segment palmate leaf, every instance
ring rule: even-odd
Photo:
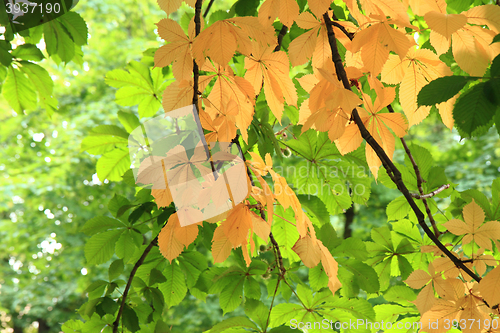
[[[138,110],[140,118],[154,116],[161,106],[161,101],[160,97],[167,83],[163,81],[163,75],[160,68],[149,69],[146,64],[132,60],[127,66],[128,72],[121,69],[116,69],[107,73],[105,82],[109,85],[120,89],[115,93],[116,101],[119,105],[126,106],[138,105]]]
[[[283,258],[287,258],[291,261],[295,262],[300,260],[296,253],[291,249],[295,244],[299,238],[299,234],[296,227],[284,220],[285,219],[289,221],[294,220],[294,215],[292,209],[290,208],[284,211],[281,205],[275,207],[275,213],[274,220],[272,226],[272,231],[275,236],[276,241],[280,244],[280,248]],[[283,217],[284,219],[280,218]]]

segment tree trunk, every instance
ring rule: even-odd
[[[50,327],[47,323],[45,319],[39,318],[37,320],[39,324],[38,329],[38,333],[49,333],[50,329]]]
[[[352,233],[351,226],[353,222],[355,214],[354,206],[354,202],[351,207],[345,211],[347,212],[344,213],[345,219],[345,224],[343,238],[345,239],[349,237],[351,237]]]

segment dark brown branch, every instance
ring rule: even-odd
[[[422,177],[419,169],[408,147],[404,138],[400,138],[401,141],[406,153],[408,156],[413,166],[416,175],[417,181],[417,187],[419,191],[421,197],[418,199],[422,199],[427,214],[435,235],[439,237],[440,233],[438,229],[437,230],[437,225],[433,217],[432,213],[425,197],[424,196],[424,192],[422,187],[422,183],[425,182]]]
[[[439,237],[441,234],[437,228],[437,225],[433,217],[432,213],[424,195],[424,192],[422,186],[423,183],[426,182],[422,177],[418,166],[404,138],[400,138],[401,142],[408,157],[414,169],[417,181],[417,187],[419,191],[421,197],[418,199],[422,199],[426,212],[436,237]],[[395,112],[391,105],[387,105],[389,112],[393,113]]]
[[[266,325],[264,329],[264,333],[266,333],[269,325],[270,317],[271,313],[274,303],[275,299],[280,283],[283,278],[284,277],[280,274],[278,277],[277,282],[273,296],[270,306],[269,313],[268,311],[268,316],[266,321]]]
[[[283,25],[278,35],[277,42],[278,43],[274,50],[274,52],[280,51],[283,38],[287,32],[288,31],[288,27],[285,25]]]
[[[210,10],[214,2],[214,0],[210,0],[210,1],[203,15],[204,18],[207,18],[205,17],[209,14],[208,13]]]
[[[403,146],[414,168],[417,180],[417,186],[419,190],[420,195],[419,199],[422,199],[427,214],[435,235],[437,238],[441,234],[437,228],[437,226],[423,192],[422,185],[424,181],[421,176],[420,171],[408,147],[404,138],[400,138]],[[353,39],[354,35],[350,33],[342,26],[338,23],[334,21],[330,21],[333,25],[337,27],[351,40]],[[390,113],[394,113],[395,112],[390,103],[387,107]],[[393,175],[391,174],[390,170],[387,170],[389,177],[394,181]],[[334,19],[337,20],[337,19],[334,15]]]
[[[352,109],[352,117],[359,129],[362,136],[376,153],[386,170],[391,172],[393,177],[391,177],[400,192],[404,195],[410,206],[414,212],[421,227],[428,236],[436,245],[455,265],[466,273],[475,280],[479,282],[482,279],[467,267],[442,244],[429,228],[425,222],[425,217],[414,201],[408,189],[404,183],[400,172],[387,155],[383,149],[371,135],[364,125],[360,117],[356,108]],[[350,89],[350,85],[339,53],[337,47],[335,34],[333,30],[333,24],[327,12],[323,16],[327,29],[329,42],[332,52],[332,60],[334,61],[337,75],[342,82],[345,89]]]
[[[355,213],[354,202],[345,212],[344,214],[345,218],[344,230],[343,237],[344,239],[348,238],[352,236],[352,229],[351,227],[354,219]]]
[[[412,197],[417,199],[421,199],[426,200],[424,199],[430,198],[435,195],[450,187],[450,185],[448,184],[446,184],[441,186],[437,189],[427,194],[420,194],[422,195],[411,193]]]
[[[344,26],[335,21],[339,21],[335,14],[335,13],[332,12],[332,16],[333,20],[332,23],[334,26],[338,28],[351,40],[354,38],[354,33],[350,33],[346,30]]]
[[[192,104],[194,104],[196,108],[198,108],[199,82],[199,69],[197,64],[195,60],[193,58],[193,72],[194,76],[193,85],[193,97]],[[195,37],[198,36],[201,30],[201,14],[202,0],[197,0],[195,6],[195,14],[194,18],[195,28]],[[210,8],[210,3],[209,6]]]
[[[131,285],[133,279],[138,269],[143,263],[145,259],[157,241],[157,237],[155,237],[146,248],[141,256],[134,266],[130,274],[127,284],[125,288],[122,296],[122,300],[120,306],[116,319],[113,323],[113,333],[117,333],[120,319],[122,314]]]

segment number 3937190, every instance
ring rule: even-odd
[[[13,3],[10,2],[6,4],[6,10],[8,14],[16,14],[21,13],[25,14],[32,13],[42,13],[40,14],[49,13],[47,14],[54,13],[60,13],[61,9],[61,5],[58,3],[36,3],[29,2]]]

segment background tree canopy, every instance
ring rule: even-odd
[[[42,25],[14,34],[6,16],[0,17],[0,145],[0,332],[227,332],[285,332],[378,331],[372,327],[345,328],[333,324],[359,320],[408,324],[409,329],[383,329],[387,332],[417,332],[413,323],[422,322],[424,332],[498,332],[500,236],[500,143],[498,136],[500,81],[500,6],[491,0],[403,1],[240,0],[204,1],[87,1],[79,1],[71,12]],[[241,151],[240,164],[233,162],[218,171],[223,174],[246,164],[238,188],[249,188],[249,195],[223,215],[181,228],[170,190],[136,186],[129,155],[129,133],[155,116],[195,103],[207,141],[231,142]],[[219,183],[200,184],[212,204],[226,188],[220,177]],[[169,147],[186,147],[193,141],[193,134],[178,134]],[[196,160],[188,148],[184,163]],[[194,163],[183,169],[199,175]],[[308,327],[325,319],[329,326]],[[425,326],[438,319],[439,327]]]

